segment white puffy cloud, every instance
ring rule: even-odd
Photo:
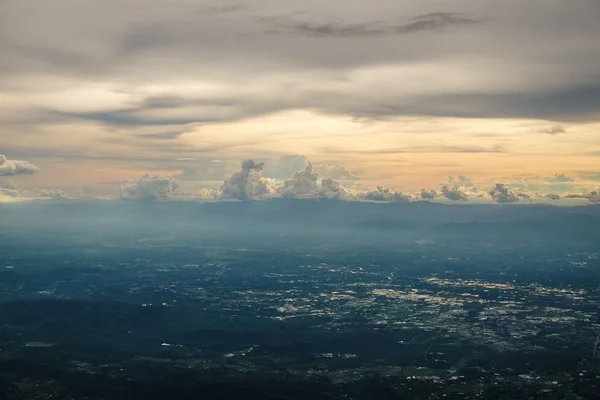
[[[329,171],[351,180],[352,174],[340,165],[333,165],[321,164],[317,166],[302,156],[285,156],[276,165],[281,165],[284,171],[289,171],[292,165],[298,168],[289,177],[281,181],[261,176],[265,163],[257,163],[252,160],[247,160],[243,162],[241,171],[236,172],[224,182],[221,188],[221,193],[215,197],[223,199],[254,200],[273,198],[296,198],[300,199],[313,198],[331,199],[349,201],[369,200],[376,201],[410,201],[410,196],[381,187],[374,191],[370,191],[345,185],[341,182],[328,176],[324,177],[319,184],[319,175],[317,168],[325,173]],[[268,167],[269,176],[282,176],[283,172],[274,167]],[[214,196],[214,192],[203,193],[203,198]]]
[[[39,168],[35,165],[27,161],[21,160],[10,160],[6,158],[3,154],[0,154],[0,176],[8,176],[33,174],[39,171]]]
[[[231,177],[227,179],[221,187],[221,198],[226,199],[249,200],[263,199],[271,197],[274,191],[273,186],[273,180],[262,177],[261,172],[265,163],[257,163],[250,159],[243,161],[241,170],[237,172],[233,173]]]
[[[489,193],[491,198],[498,203],[513,203],[523,199],[529,200],[531,196],[525,193],[521,192],[514,192],[509,189],[505,184],[501,183],[497,183],[493,189]]]
[[[315,171],[314,173],[312,164],[308,162],[302,171],[298,171],[293,174],[291,178],[286,179],[281,185],[277,187],[277,194],[282,197],[287,198],[314,198],[319,196],[319,188],[317,183],[318,175]]]
[[[14,190],[18,190],[18,186],[16,185],[10,181],[0,181],[0,189]]]
[[[0,181],[0,201],[13,201],[19,197],[18,187],[9,181]]]
[[[468,200],[468,196],[464,193],[457,187],[451,187],[448,185],[443,185],[441,191],[443,196],[450,200],[455,201],[466,201]]]
[[[268,163],[263,170],[263,176],[280,180],[284,180],[292,176],[295,172],[303,170],[309,162],[308,157],[301,155],[285,155],[271,163]],[[348,170],[343,164],[331,164],[326,162],[320,161],[315,162],[311,162],[313,171],[319,175],[322,179],[329,178],[341,182],[354,182],[359,180],[357,172]]]
[[[283,180],[288,178],[298,171],[302,171],[308,162],[307,156],[297,155],[293,155],[285,155],[276,160],[271,161],[262,168],[262,176],[279,180]],[[319,174],[322,174],[319,169]]]
[[[334,180],[330,178],[326,178],[321,181],[321,185],[319,189],[319,194],[320,198],[336,200],[355,201],[360,200],[362,193],[360,190],[350,187],[344,185],[338,181]]]
[[[438,194],[436,190],[431,190],[421,189],[420,196],[423,199],[432,200],[436,198]]]
[[[595,204],[600,203],[600,192],[598,191],[590,191],[592,192],[580,194],[582,193],[580,193],[568,194],[563,197],[570,199],[587,199],[590,203],[594,203]]]
[[[344,165],[338,164],[322,164],[323,172],[319,172],[322,176],[326,178],[330,178],[337,181],[344,182],[354,182],[359,180],[357,172],[348,170]]]
[[[472,197],[481,197],[479,190],[473,183],[471,179],[465,176],[461,175],[456,178],[451,176],[449,178],[449,183],[442,185],[441,189],[441,193],[446,199],[454,201],[466,201]]]
[[[152,176],[147,173],[136,180],[123,183],[120,189],[120,198],[126,200],[165,200],[177,195],[179,186],[178,183],[169,177]]]
[[[197,194],[198,198],[205,200],[216,200],[221,196],[221,192],[219,189],[209,188],[203,188],[199,190]]]
[[[59,189],[39,189],[38,193],[38,197],[43,198],[55,200],[71,200],[74,198],[63,191]]]
[[[470,187],[474,187],[474,185],[471,179],[465,176],[461,175],[457,178],[450,176],[449,178],[450,184],[455,187],[464,187],[468,188]]]
[[[382,186],[378,186],[376,190],[368,191],[364,193],[362,197],[366,200],[376,201],[397,202],[406,202],[410,201],[410,196],[403,193],[391,190]]]
[[[575,182],[575,179],[574,179],[563,174],[556,173],[554,176],[547,178],[548,182],[565,183],[570,183]]]

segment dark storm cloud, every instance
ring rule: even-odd
[[[274,16],[270,17],[262,16],[254,17],[259,21],[274,29],[275,33],[289,32],[316,38],[354,38],[409,34],[424,31],[438,31],[453,26],[480,24],[486,19],[479,17],[475,17],[465,13],[432,12],[427,14],[415,16],[408,22],[374,21],[359,23],[298,21],[295,17],[285,16]]]

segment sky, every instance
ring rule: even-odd
[[[65,199],[81,197],[168,198],[173,196],[245,199],[321,195],[364,200],[425,199],[436,190],[431,197],[451,201],[479,199],[510,203],[535,198],[551,201],[571,195],[590,202],[600,185],[600,3],[596,0],[372,0],[368,2],[333,0],[256,0],[252,1],[164,0],[3,0],[0,4],[0,155],[0,199],[11,200],[34,197]]]

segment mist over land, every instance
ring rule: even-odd
[[[8,203],[0,205],[0,375],[5,398],[90,398],[98,399],[175,398],[364,399],[540,399],[595,399],[600,380],[594,343],[600,327],[600,247],[600,206],[560,207],[541,205],[448,205],[424,202],[382,203],[276,199],[244,202],[125,202],[121,201]]]

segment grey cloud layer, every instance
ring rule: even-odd
[[[124,92],[135,92],[138,85],[165,80],[226,82],[229,86],[216,94],[197,92],[187,96],[170,92],[148,97],[135,105],[109,111],[37,110],[46,118],[78,118],[113,125],[181,124],[231,121],[288,109],[312,109],[328,113],[367,118],[388,118],[405,115],[541,118],[562,121],[598,119],[600,107],[600,53],[596,50],[600,29],[597,19],[600,6],[597,1],[531,0],[459,0],[451,2],[425,2],[382,0],[371,1],[368,7],[340,7],[340,2],[326,1],[257,0],[249,4],[145,0],[125,2],[24,1],[5,0],[0,18],[0,55],[0,86],[15,92],[62,87],[54,77],[63,77],[66,85],[88,80],[118,82]],[[396,73],[364,72],[374,67],[396,68]],[[548,134],[562,133],[559,129],[549,128]],[[410,68],[420,64],[417,73]]]
[[[124,200],[165,200],[170,198],[177,194],[179,185],[172,178],[148,175],[144,175],[136,180],[123,183],[120,189],[120,198]],[[53,197],[54,193],[50,193],[51,197]]]
[[[395,23],[388,21],[375,21],[359,23],[323,22],[302,21],[289,16],[269,17],[257,17],[257,20],[272,27],[276,33],[294,33],[319,38],[354,38],[409,34],[424,31],[437,31],[452,26],[479,24],[485,19],[470,16],[467,14],[459,13],[435,12],[414,17],[408,22]]]

